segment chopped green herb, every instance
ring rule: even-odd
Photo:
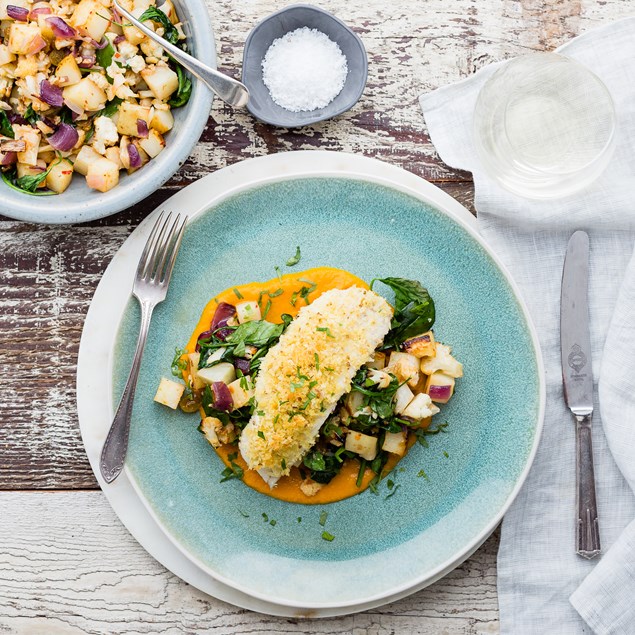
[[[393,489],[393,488],[395,485],[394,481],[390,479],[388,479],[386,484],[388,489]]]
[[[366,462],[365,458],[360,460],[360,465],[356,482],[356,485],[358,488],[361,487],[366,468]]]
[[[274,425],[278,422],[279,418],[280,415],[278,414],[277,413],[273,420],[273,423]]]
[[[300,523],[302,522],[302,517],[297,517],[297,522]]]
[[[124,100],[118,97],[114,97],[113,99],[106,103],[105,107],[95,115],[95,117],[102,116],[111,117],[117,113],[119,109],[119,107]]]
[[[27,107],[23,116],[31,125],[35,125],[40,119],[39,115],[35,111],[30,103]]]
[[[326,523],[326,521],[328,517],[328,512],[324,511],[322,511],[319,518],[319,524],[324,527]]]
[[[420,478],[422,477],[426,479],[427,480],[429,480],[427,475],[425,471],[423,469],[419,469],[421,470],[417,473],[417,477]]]
[[[319,371],[320,367],[319,358],[318,352],[314,353],[315,366],[317,371]]]
[[[287,260],[286,265],[286,266],[291,267],[295,266],[296,265],[300,262],[301,257],[301,253],[300,246],[297,246],[295,255]]]
[[[171,372],[173,376],[178,377],[182,377],[182,373],[187,367],[187,363],[185,360],[181,359],[183,355],[185,355],[187,351],[183,350],[184,349],[175,348],[175,354],[171,364]]]
[[[269,523],[272,527],[276,525],[277,523],[278,522],[274,519],[271,519]]]
[[[335,539],[335,536],[326,531],[323,531],[321,535],[322,539],[326,541],[331,542]]]
[[[447,458],[449,458],[449,456],[448,452],[444,450],[443,453],[443,455]]]
[[[269,520],[269,518],[267,514],[263,512],[262,515],[264,522],[268,522]]]
[[[327,333],[326,334],[327,336],[334,339],[335,337],[331,332],[329,328],[327,327],[317,327],[315,331]]]
[[[257,435],[259,437],[264,440],[266,440],[264,432],[262,430],[258,430]]]
[[[264,310],[262,316],[263,320],[266,318],[272,306],[272,302],[271,299],[268,299]]]
[[[286,468],[286,460],[283,458],[281,461],[281,466],[282,470],[285,470]]]
[[[332,372],[335,370],[331,367],[327,366],[323,368],[328,372]]]
[[[237,298],[240,299],[244,299],[244,297],[237,288],[234,288],[233,291]]]
[[[279,280],[282,282],[282,274],[279,266],[275,266],[274,269]]]
[[[275,298],[279,296],[284,292],[282,288],[278,288],[276,291],[272,292],[267,292],[270,298]]]
[[[399,488],[400,486],[398,483],[387,496],[385,496],[384,500],[386,500],[393,496]]]
[[[244,473],[243,469],[232,460],[230,460],[230,466],[224,469],[221,474],[222,478],[220,484],[229,480],[238,478],[239,479],[243,477]]]
[[[239,512],[244,518],[248,518],[250,517],[249,514],[241,510],[239,510]]]
[[[256,414],[261,417],[265,416],[265,412],[262,410],[258,410]]]

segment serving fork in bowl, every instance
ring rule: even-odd
[[[131,369],[119,404],[102,450],[100,461],[100,472],[107,483],[113,482],[122,471],[127,451],[132,411],[137,381],[144,349],[154,308],[166,298],[171,276],[187,222],[187,218],[177,214],[173,221],[171,212],[166,216],[162,211],[152,230],[142,253],[135,276],[132,292],[139,302],[141,309],[141,325]]]

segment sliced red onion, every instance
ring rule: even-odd
[[[96,63],[96,56],[84,56],[76,60],[79,67],[87,69],[88,68],[92,68]]]
[[[144,138],[148,138],[149,132],[148,125],[146,121],[142,119],[137,119],[137,131],[138,137]]]
[[[5,153],[0,153],[0,165],[4,166],[11,165],[17,162],[17,153],[10,151]]]
[[[432,400],[445,403],[451,398],[452,394],[452,385],[430,385],[428,389],[428,394]]]
[[[113,42],[116,46],[117,45],[122,42],[126,39],[124,35],[118,35],[114,38]]]
[[[233,399],[228,387],[224,382],[214,382],[211,386],[213,401],[213,407],[219,410],[228,412],[232,410],[233,404]]]
[[[130,162],[130,168],[140,168],[142,165],[142,160],[137,148],[134,144],[130,143],[127,147],[128,154]]]
[[[103,37],[101,41],[102,42],[96,42],[95,40],[91,40],[91,45],[95,48],[99,50],[103,49],[107,47],[109,43],[109,40],[105,37]]]
[[[58,86],[52,84],[47,80],[45,79],[40,82],[40,99],[50,105],[56,107],[61,107],[64,103],[62,89]]]
[[[48,6],[42,6],[32,9],[30,12],[30,19],[34,19],[38,17],[36,16],[43,15],[50,15],[52,12],[50,7]]]
[[[14,5],[8,5],[6,8],[7,15],[11,18],[15,20],[24,22],[28,21],[29,14],[29,10],[23,7]]]
[[[64,103],[75,115],[80,116],[84,114],[84,110],[83,109],[72,102],[64,99]]]
[[[236,369],[241,371],[245,375],[249,375],[251,372],[250,365],[250,361],[246,359],[242,358],[234,358],[234,365]]]
[[[25,118],[18,114],[14,113],[9,113],[11,114],[8,114],[9,121],[13,124],[24,125],[28,125],[28,121]]]
[[[216,309],[210,327],[213,330],[226,326],[231,318],[233,318],[236,314],[236,310],[235,306],[225,302],[221,302]]]
[[[71,27],[61,18],[56,16],[50,17],[45,19],[50,25],[53,32],[56,37],[65,39],[74,38],[76,35],[76,31]]]
[[[198,337],[197,342],[195,349],[197,353],[200,349],[200,344],[201,340],[207,340],[212,337],[214,331],[210,330],[206,330],[208,331],[201,332]]]
[[[50,145],[55,149],[64,152],[70,151],[77,143],[79,136],[77,130],[69,124],[61,123],[53,135],[52,135],[47,139]]]

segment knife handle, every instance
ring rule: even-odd
[[[578,514],[576,532],[577,539],[576,550],[579,555],[588,559],[595,558],[601,551],[595,485],[593,460],[591,426],[591,414],[586,415],[575,415],[576,421],[576,453],[577,475],[577,510]]]

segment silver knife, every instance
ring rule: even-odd
[[[569,240],[563,270],[561,294],[561,320],[560,324],[561,358],[565,400],[576,421],[577,512],[576,535],[576,550],[580,556],[591,559],[601,552],[594,475],[591,427],[593,408],[593,379],[589,325],[588,290],[589,237],[584,231],[576,231]]]

